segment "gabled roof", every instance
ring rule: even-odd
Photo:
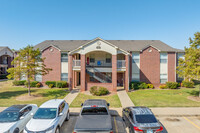
[[[184,52],[184,50],[177,49],[170,46],[166,44],[159,40],[104,40],[119,48],[126,51],[140,51],[149,46],[151,46],[157,49],[162,52]],[[36,45],[35,48],[39,48],[40,50],[44,49],[44,48],[52,45],[58,48],[62,51],[71,51],[76,49],[85,44],[86,44],[92,40],[46,40]]]

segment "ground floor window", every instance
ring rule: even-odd
[[[42,82],[42,75],[40,74],[36,74],[35,77],[35,81]]]
[[[160,74],[160,83],[166,83],[167,81],[167,74]]]
[[[61,81],[68,81],[68,73],[61,73]]]

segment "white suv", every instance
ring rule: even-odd
[[[41,105],[33,117],[27,124],[25,128],[24,133],[33,133],[37,132],[52,133],[58,133],[60,132],[60,128],[65,120],[69,120],[69,107],[65,100],[61,99],[54,99],[46,102]]]

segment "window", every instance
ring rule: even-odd
[[[61,62],[68,62],[68,53],[61,53]]]
[[[64,101],[59,107],[59,114],[62,112],[65,106],[65,105]]]
[[[145,114],[147,115],[135,115],[136,121],[138,123],[157,123],[157,121],[154,115],[149,115]]]
[[[104,107],[84,107],[81,113],[81,115],[108,115],[107,109]]]
[[[110,54],[106,54],[106,63],[111,63],[111,55]]]
[[[61,81],[68,81],[68,73],[61,73]]]
[[[140,81],[140,53],[138,52],[133,52],[132,55],[132,80],[135,81]]]
[[[90,54],[90,63],[95,63],[95,55],[94,54]]]
[[[167,67],[168,58],[168,54],[166,53],[160,53],[160,83],[166,83],[168,80],[167,68],[168,66]]]
[[[35,81],[42,82],[42,75],[38,74],[36,74],[35,77]]]

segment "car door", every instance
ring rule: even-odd
[[[130,127],[131,131],[134,131],[134,127],[133,124],[134,126],[134,121],[133,116],[134,118],[133,113],[131,110],[129,113],[129,122],[128,120],[129,124],[129,129]]]
[[[129,109],[130,108],[125,108],[123,111],[123,116],[126,126],[129,126],[128,123],[129,125],[128,121]]]
[[[65,106],[65,102],[62,102],[59,106],[59,110],[58,114],[59,118],[59,123],[61,126],[64,121],[66,117],[66,113],[64,111]],[[64,115],[60,116],[61,112],[63,114]]]

